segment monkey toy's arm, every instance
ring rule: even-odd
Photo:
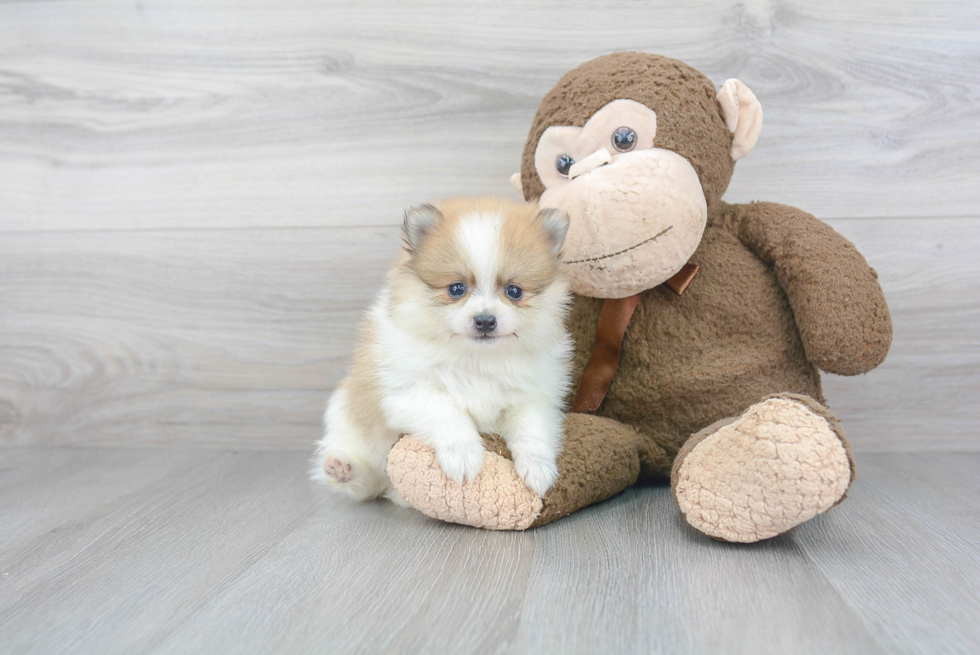
[[[852,244],[826,224],[807,213],[790,206],[760,202],[733,206],[739,239],[766,264],[772,266],[791,306],[808,358],[822,370],[839,375],[855,375],[871,371],[883,361],[891,344],[892,326],[889,311],[875,272]]]

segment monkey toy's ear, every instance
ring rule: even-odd
[[[510,177],[510,181],[512,186],[522,198],[524,198],[524,194],[522,182],[521,177],[521,173],[519,172],[514,174]]]
[[[717,95],[717,99],[721,106],[726,125],[733,136],[731,154],[732,160],[737,160],[748,154],[754,147],[762,127],[763,114],[761,105],[752,91],[744,84],[740,80],[732,78],[725,81]]]

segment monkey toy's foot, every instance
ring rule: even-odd
[[[440,469],[434,450],[410,436],[404,436],[389,452],[387,470],[393,486],[407,503],[430,517],[449,522],[496,530],[522,530],[530,527],[542,510],[542,499],[528,488],[517,474],[512,461],[491,450],[485,453],[483,468],[472,482],[461,485],[450,479]]]
[[[678,454],[674,462],[671,483],[676,502],[688,523],[698,531],[717,539],[733,542],[755,542],[782,534],[842,501],[853,478],[853,462],[846,439],[837,421],[827,409],[808,397],[782,393],[754,405],[737,418],[721,421],[692,436]]]

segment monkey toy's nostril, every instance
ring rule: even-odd
[[[479,315],[474,318],[474,325],[477,331],[485,335],[487,335],[495,329],[497,324],[495,315]]]

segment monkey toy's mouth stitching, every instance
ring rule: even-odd
[[[572,264],[593,262],[602,260],[617,256],[633,250],[653,241],[668,233],[673,228],[672,224],[657,234],[634,245],[619,251],[601,256],[564,262],[566,264]]]

